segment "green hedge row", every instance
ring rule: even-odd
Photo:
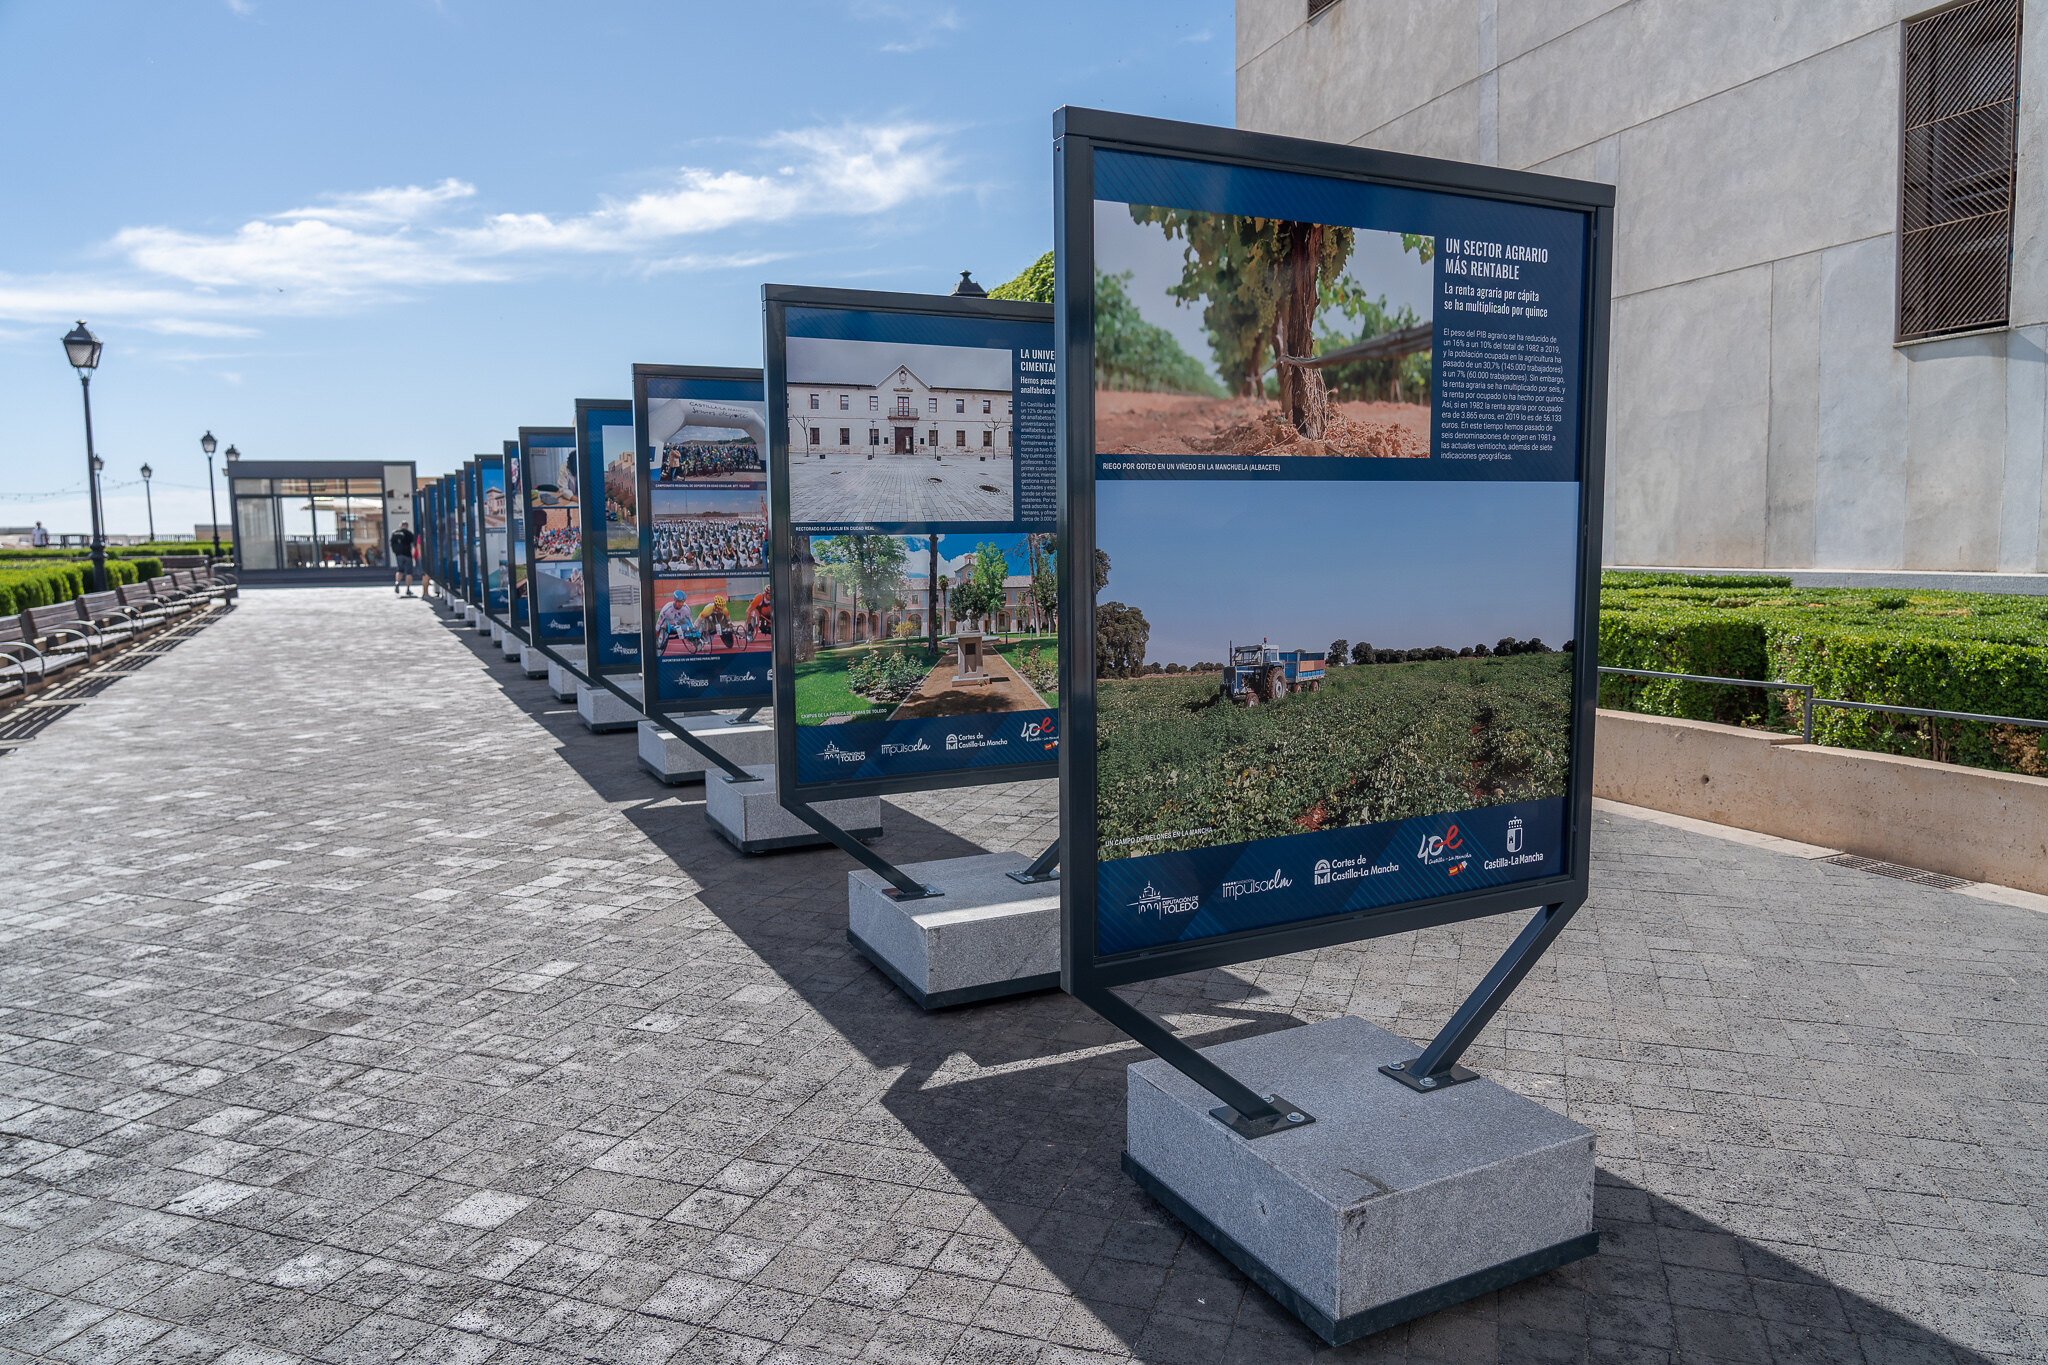
[[[203,554],[211,557],[212,544],[209,540],[204,542],[157,542],[106,548],[107,558],[161,558],[165,556]],[[23,561],[50,561],[63,562],[91,559],[89,550],[73,547],[16,547],[0,548],[0,563]],[[232,555],[231,542],[224,537],[222,544],[224,557]]]
[[[52,604],[81,596],[90,589],[92,569],[88,562],[0,568],[0,615],[14,615],[27,608]],[[108,560],[106,565],[110,586],[124,585],[159,576],[163,573],[161,561],[153,557],[139,557],[134,559]]]
[[[1810,683],[1820,696],[1846,700],[2048,719],[2048,600],[2007,595],[1852,589],[1794,589],[1779,582],[1614,574],[1603,579],[1599,660],[1606,666]],[[2027,772],[2048,772],[2048,731],[1816,708],[1814,730],[1817,742]],[[1603,706],[1731,724],[1797,729],[1800,721],[1798,695],[1713,685],[1605,677],[1600,687]]]

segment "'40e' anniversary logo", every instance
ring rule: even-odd
[[[1446,866],[1446,875],[1455,877],[1464,871],[1470,859],[1463,849],[1463,837],[1458,825],[1452,823],[1442,835],[1425,835],[1418,849],[1418,861],[1429,866]]]

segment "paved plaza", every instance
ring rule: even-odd
[[[1006,522],[1014,519],[1014,462],[1010,456],[965,449],[946,449],[943,454],[894,452],[872,447],[829,448],[822,458],[800,446],[792,446],[790,488],[792,520],[799,524],[911,523],[924,522]]]
[[[1145,1055],[1060,993],[925,1016],[845,944],[845,857],[834,850],[742,859],[705,829],[699,791],[662,789],[637,768],[633,735],[594,736],[480,638],[385,590],[252,590],[229,616],[91,699],[0,764],[0,1361],[172,1362],[878,1362],[1064,1365],[1087,1361],[2019,1361],[2048,1357],[2048,914],[1608,812],[1597,821],[1593,900],[1466,1059],[1490,1076],[1598,1130],[1597,1257],[1332,1352],[1132,1186],[1119,1169],[1125,1065]],[[1429,1035],[1512,937],[1517,916],[1153,983],[1141,1002],[1215,1041],[1352,1012],[1415,1039]],[[1054,790],[1046,783],[889,799],[882,850],[900,860],[1043,846],[1054,836]]]

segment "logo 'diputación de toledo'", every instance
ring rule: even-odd
[[[1168,916],[1192,913],[1199,908],[1200,900],[1199,896],[1177,897],[1164,897],[1148,882],[1137,900],[1130,905],[1142,916],[1151,914],[1163,919]]]

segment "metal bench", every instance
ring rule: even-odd
[[[138,612],[145,618],[156,621],[167,621],[189,609],[188,605],[171,596],[159,594],[153,585],[153,580],[120,586],[115,590],[122,605]]]
[[[170,571],[170,575],[181,589],[198,596],[232,600],[234,585],[218,582],[196,569],[176,569]]]
[[[172,576],[168,574],[149,579],[149,587],[158,599],[173,605],[180,612],[193,610],[205,602],[205,595],[180,586]]]
[[[45,650],[36,646],[31,626],[22,615],[0,617],[0,698],[23,692],[63,671],[86,661],[89,657],[88,651],[74,644],[66,648]]]
[[[158,623],[146,620],[141,611],[122,602],[117,591],[110,590],[105,592],[87,593],[77,599],[77,605],[84,616],[110,638],[118,642],[133,638]]]
[[[114,643],[83,612],[76,599],[25,609],[19,616],[26,640],[46,651],[68,647],[63,642],[74,641],[83,646],[88,656],[98,653]]]

